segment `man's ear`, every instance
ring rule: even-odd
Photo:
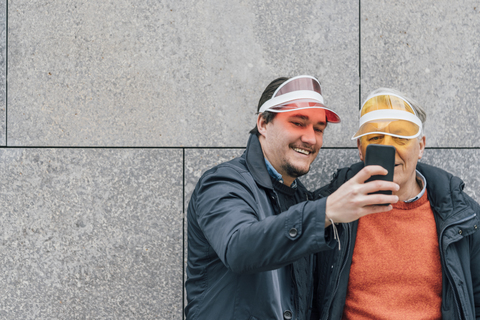
[[[419,150],[419,154],[418,159],[420,159],[424,156],[423,155],[425,148],[426,138],[424,135],[419,142],[419,146],[420,146]]]
[[[267,131],[266,128],[267,124],[262,114],[259,114],[257,120],[257,129],[259,133],[263,136],[265,136]]]
[[[361,144],[360,142],[360,138],[358,138],[357,141],[357,147],[359,152],[359,156],[361,161],[364,161],[364,156],[362,150]]]

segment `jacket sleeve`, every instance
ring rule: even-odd
[[[195,210],[198,223],[208,242],[227,268],[236,273],[250,273],[271,270],[284,266],[306,255],[335,247],[335,240],[326,242],[324,232],[326,198],[315,201],[308,201],[292,206],[289,210],[273,216],[271,215],[262,220],[257,217],[266,216],[258,210],[262,207],[257,203],[256,194],[262,192],[257,186],[233,169],[226,167],[221,167],[202,178],[199,183],[195,199]]]
[[[473,238],[475,238],[473,247],[473,251],[471,255],[472,263],[471,267],[472,273],[472,278],[474,294],[475,311],[476,319],[480,319],[480,233],[478,230]]]
[[[475,310],[476,320],[480,319],[480,231],[477,230],[472,237],[471,252],[470,256],[471,260],[471,264],[470,269],[472,273],[472,283],[474,296]],[[478,229],[479,223],[478,218],[476,225]],[[477,212],[477,218],[479,213]]]
[[[480,206],[472,198],[465,194],[464,194],[476,214],[476,220],[475,225],[477,230],[470,238],[470,260],[471,266],[470,266],[472,281],[473,292],[474,296],[475,312],[475,316],[477,320],[480,320],[480,230],[478,230],[480,227]]]

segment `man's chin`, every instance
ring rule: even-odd
[[[293,166],[289,164],[287,164],[284,169],[287,174],[291,177],[297,178],[304,175],[308,173],[310,169],[310,166],[307,167],[309,168],[301,168]]]

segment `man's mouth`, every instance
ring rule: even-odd
[[[307,155],[308,155],[312,152],[304,149],[298,148],[297,148],[293,148],[294,151]]]

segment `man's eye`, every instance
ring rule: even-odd
[[[375,137],[371,137],[367,140],[372,141],[377,141],[381,138],[378,136],[373,136]]]
[[[395,139],[396,144],[400,145],[404,145],[409,142],[409,139],[401,138],[397,137],[393,138]]]
[[[298,126],[302,126],[302,123],[296,122],[291,122],[293,125]]]

